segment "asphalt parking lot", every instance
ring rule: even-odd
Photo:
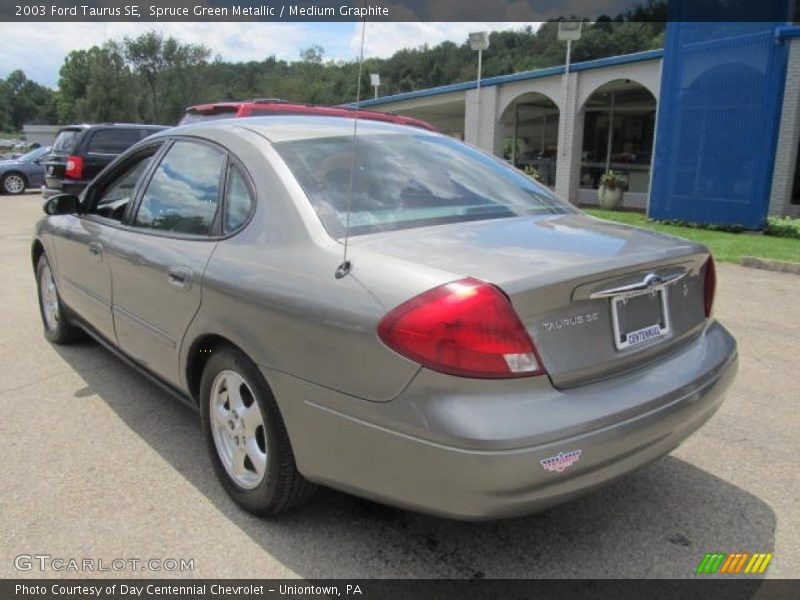
[[[531,517],[488,523],[464,523],[404,512],[324,489],[302,510],[277,520],[258,520],[237,508],[218,484],[202,443],[197,416],[100,347],[89,342],[70,347],[53,347],[42,336],[30,259],[30,236],[42,210],[39,194],[0,198],[0,299],[0,483],[0,576],[85,576],[90,574],[15,571],[14,557],[25,553],[67,558],[194,558],[194,573],[158,573],[162,576],[227,577],[584,577],[692,577],[705,552],[775,552],[767,577],[800,576],[800,503],[797,498],[800,449],[800,317],[800,277],[719,264],[716,316],[734,333],[740,343],[741,363],[738,378],[720,412],[701,430],[669,456],[596,493]],[[123,570],[119,575],[154,575]]]

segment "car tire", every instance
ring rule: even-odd
[[[37,286],[40,314],[43,324],[45,337],[50,341],[57,344],[67,344],[83,339],[83,332],[69,321],[66,309],[61,300],[49,262],[45,254],[41,254],[37,264]]]
[[[237,349],[225,346],[214,350],[203,371],[199,395],[201,407],[202,429],[214,468],[228,494],[248,512],[262,516],[274,516],[288,511],[306,502],[314,493],[316,486],[305,479],[297,469],[287,431],[275,399],[264,377],[252,361]]]
[[[27,179],[21,173],[11,172],[3,175],[0,181],[0,191],[6,195],[15,195],[22,194],[27,189],[28,185]]]

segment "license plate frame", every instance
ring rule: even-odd
[[[619,350],[642,347],[653,341],[662,339],[670,333],[671,329],[667,297],[668,292],[666,286],[660,286],[650,289],[624,293],[611,297],[611,311],[615,348]],[[628,300],[643,295],[659,295],[660,315],[654,315],[653,323],[631,331],[622,331],[620,321],[620,309],[624,307]]]

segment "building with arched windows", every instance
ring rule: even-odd
[[[362,102],[362,107],[425,119],[441,130],[507,159],[519,167],[534,167],[542,181],[574,204],[595,204],[599,175],[610,169],[626,177],[625,206],[647,210],[655,218],[738,224],[759,229],[767,214],[800,217],[800,28],[782,22],[756,23],[672,23],[667,26],[667,48],[571,64],[568,72],[561,66],[482,79],[480,87],[473,81],[388,96]]]
[[[607,169],[622,173],[628,181],[626,203],[633,207],[646,208],[650,180],[663,51],[656,50],[572,64],[565,86],[564,66],[483,79],[479,91],[474,81],[379,98],[361,103],[361,107],[417,117],[429,121],[442,131],[504,157],[519,167],[531,166],[536,169],[542,181],[575,204],[595,203],[598,178]]]

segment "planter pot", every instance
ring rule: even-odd
[[[621,187],[616,187],[613,189],[608,188],[604,185],[600,185],[598,189],[598,201],[601,208],[608,210],[613,210],[621,206],[622,202],[623,191]]]

